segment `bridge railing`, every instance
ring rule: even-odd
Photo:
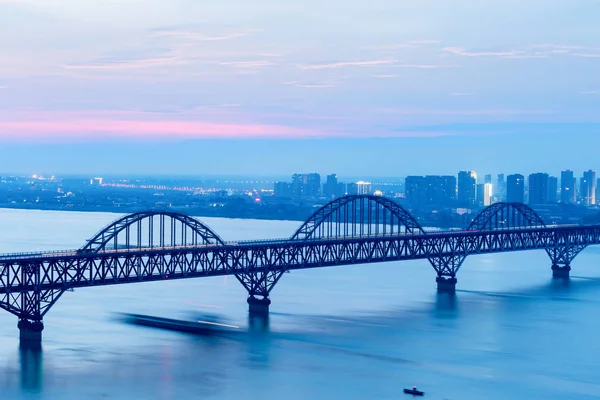
[[[35,256],[52,256],[64,254],[73,254],[77,252],[77,249],[73,249],[71,250],[51,250],[47,251],[25,252],[20,252],[0,254],[0,260],[12,259],[16,259]]]

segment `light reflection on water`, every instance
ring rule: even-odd
[[[600,250],[592,248],[581,254],[573,264],[573,279],[568,283],[550,280],[550,262],[542,251],[470,257],[460,271],[457,296],[436,295],[434,272],[425,261],[390,263],[296,271],[285,275],[273,291],[269,323],[248,319],[245,291],[233,277],[221,277],[80,289],[66,293],[46,317],[42,353],[18,348],[16,318],[0,312],[0,399],[79,399],[84,398],[113,399],[252,398],[273,399],[339,398],[354,399],[398,399],[403,387],[418,385],[432,399],[600,398],[600,362],[596,344],[600,323],[595,316],[600,310]],[[79,247],[84,240],[116,217],[111,214],[70,213],[0,210],[0,252]],[[191,313],[206,312],[217,314],[241,328],[242,334],[229,337],[205,337],[128,325],[115,316],[118,312],[141,313],[173,318],[187,318]],[[293,222],[205,219],[225,240],[289,236],[299,224]]]

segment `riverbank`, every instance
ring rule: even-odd
[[[293,211],[288,209],[277,212],[258,212],[250,208],[245,210],[241,208],[232,210],[225,207],[207,208],[199,208],[184,206],[174,206],[162,208],[158,207],[144,208],[137,206],[107,207],[105,206],[81,206],[59,207],[50,205],[38,204],[14,205],[0,204],[0,209],[48,211],[77,212],[128,214],[142,211],[155,210],[167,210],[173,212],[179,212],[197,218],[220,218],[246,220],[279,221],[288,221],[302,223],[309,219],[312,214],[320,207],[319,205],[309,206],[295,206]],[[471,221],[464,218],[440,220],[442,219],[432,220],[416,217],[423,228],[430,229],[459,229],[467,225]]]

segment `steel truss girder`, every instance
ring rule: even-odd
[[[450,277],[454,278],[467,256],[460,254],[452,255],[436,257],[433,257],[429,259],[430,262],[436,271],[439,278],[440,277]]]
[[[65,291],[66,287],[42,287],[40,279],[41,275],[40,270],[45,267],[43,262],[34,263],[30,262],[28,263],[20,264],[21,274],[20,281],[24,283],[32,289],[28,290],[6,291],[0,296],[0,307],[17,316],[21,320],[25,320],[37,322],[42,321],[43,317],[58,300]],[[50,269],[56,266],[49,263]]]
[[[236,274],[235,276],[246,289],[248,292],[250,297],[257,297],[268,298],[271,291],[284,273],[284,271],[273,271],[265,270],[267,271],[253,272],[245,274]]]
[[[391,237],[269,242],[189,248],[161,249],[125,252],[73,253],[69,255],[37,256],[22,259],[12,258],[0,259],[0,307],[23,318],[40,319],[67,288],[72,288],[211,276],[236,275],[251,295],[267,296],[286,270],[392,261],[429,259],[440,276],[454,276],[467,255],[540,249],[547,250],[554,262],[566,264],[587,245],[600,244],[600,226],[527,228],[523,229],[402,235]]]
[[[591,244],[584,235],[574,234],[576,235],[560,235],[556,234],[553,245],[547,248],[547,252],[552,261],[553,265],[558,266],[569,266],[575,257],[588,246]]]

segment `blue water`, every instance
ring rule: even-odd
[[[402,388],[417,385],[431,399],[600,399],[600,318],[600,248],[588,248],[574,261],[570,284],[551,281],[550,262],[544,251],[475,256],[468,258],[460,272],[456,298],[435,294],[435,273],[426,261],[362,265],[297,271],[285,275],[272,292],[271,317],[267,328],[248,328],[246,293],[234,277],[222,277],[78,289],[65,294],[46,316],[42,353],[19,350],[16,317],[0,311],[0,399],[335,399],[403,399]],[[116,214],[9,210],[0,210],[0,252],[77,248],[103,226],[116,218]],[[187,318],[194,312],[211,312],[240,327],[240,334],[230,338],[204,337],[123,324],[115,315],[119,312],[143,313],[166,317]],[[295,222],[215,219],[203,219],[226,240],[289,236],[299,224]]]

